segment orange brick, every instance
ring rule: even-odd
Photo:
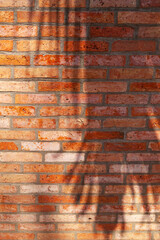
[[[38,232],[43,231],[54,231],[55,229],[55,225],[53,224],[49,224],[33,223],[23,223],[18,225],[18,229],[24,231],[34,231]],[[45,208],[44,205],[43,207]]]
[[[70,240],[74,239],[74,235],[75,237],[74,233],[38,233],[37,235],[37,239],[40,240],[45,240],[43,239],[48,240],[52,239],[61,240],[63,238],[65,240]]]
[[[57,106],[59,107],[42,107],[40,111],[40,115],[43,116],[67,116],[80,115],[81,111],[81,107],[72,107],[74,106],[67,107],[63,107]]]
[[[70,224],[68,223],[66,224],[58,224],[58,230],[61,231],[92,231],[93,229],[93,228],[92,224],[87,224],[79,223],[73,224],[75,223]]]
[[[0,91],[4,91],[19,92],[35,92],[35,83],[33,82],[26,82],[10,81],[5,81],[4,83],[4,80],[2,85],[2,82],[0,82]]]
[[[2,26],[1,24],[0,29],[0,37],[36,37],[38,33],[38,27],[36,26],[14,26],[16,25],[12,26],[6,25]]]
[[[8,212],[12,213],[17,212],[17,206],[12,204],[13,205],[9,204],[11,205],[5,204],[1,204],[0,207],[1,212]]]
[[[53,94],[16,94],[15,97],[15,103],[24,104],[49,104],[53,103],[51,104],[57,103],[57,99],[55,95]]]
[[[67,79],[104,79],[106,78],[107,70],[102,69],[100,70],[101,69],[96,70],[98,69],[92,69],[78,68],[78,70],[73,68],[74,69],[70,68],[65,68],[64,70],[63,68],[62,74],[62,78]],[[68,44],[66,41],[66,46],[68,49]]]
[[[20,240],[24,238],[30,240],[34,240],[35,236],[35,234],[33,233],[1,233],[1,239],[7,239],[7,238],[15,240]]]
[[[21,162],[23,158],[23,162],[40,162],[42,161],[42,157],[40,153],[33,153],[17,152],[1,152],[0,155],[0,161],[3,162]]]
[[[68,20],[71,23],[76,23],[74,22],[83,23],[114,23],[114,13],[112,12],[88,12],[90,11],[86,12],[74,12],[70,11],[69,13]]]
[[[91,142],[93,143],[88,142],[87,144],[87,142],[83,143],[76,142],[72,143],[65,143],[61,144],[63,145],[63,150],[66,151],[101,151],[102,147],[101,143],[97,143]]]
[[[71,175],[70,176],[68,175],[64,176],[66,175],[40,175],[40,182],[43,183],[80,183],[81,181],[81,176]]]
[[[76,201],[76,197],[74,196],[62,196],[64,195],[58,196],[49,196],[42,195],[38,196],[38,202],[43,203],[75,203]]]
[[[57,65],[57,66],[61,65],[68,66],[79,66],[80,64],[80,56],[66,55],[36,55],[34,58],[34,65],[39,66],[37,65],[42,66]]]
[[[5,23],[3,22],[12,23],[14,18],[14,13],[11,11],[0,11],[0,22]]]
[[[10,164],[4,163],[0,163],[0,171],[3,172],[20,172],[20,165],[16,164]]]
[[[86,27],[84,26],[43,26],[40,28],[42,37],[52,37],[50,36],[57,37],[73,37],[77,38],[82,37],[86,37]],[[0,35],[1,37],[1,33]]]
[[[66,170],[67,173],[105,173],[106,171],[106,166],[103,164],[104,165],[100,164],[102,165],[95,164],[97,165],[89,164],[77,164],[76,167],[73,163],[72,165],[67,165]]]
[[[79,240],[83,240],[85,239],[90,240],[94,239],[97,240],[101,239],[102,240],[112,240],[112,234],[110,233],[78,233],[77,235],[77,239]]]
[[[108,223],[106,224],[100,223],[102,224],[96,224],[96,230],[99,231],[103,231],[105,229],[107,231],[121,231],[122,228],[125,227],[125,231],[129,231],[132,230],[132,224],[127,224],[126,222],[125,226],[121,223],[115,223],[117,224],[111,223],[113,224]]]
[[[47,212],[54,212],[56,210],[55,206],[44,205],[40,205],[36,204],[38,205],[26,205],[20,206],[20,211],[23,212],[42,212],[40,213]]]
[[[59,128],[78,128],[82,129],[89,128],[100,128],[101,124],[101,121],[99,120],[95,120],[83,118],[69,118],[71,119],[66,118],[62,118],[60,119],[59,120]]]
[[[30,63],[30,58],[29,56],[17,55],[9,55],[1,54],[0,57],[0,65],[29,65]]]
[[[58,78],[59,75],[58,70],[57,68],[44,68],[40,67],[42,68],[15,68],[14,71],[14,77],[17,78]],[[29,51],[31,51],[30,49]],[[28,47],[28,44],[27,45]]]
[[[154,118],[150,119],[149,120],[149,128],[158,128],[159,130],[160,126],[160,119]]]
[[[77,140],[77,141],[82,139],[82,135],[81,132],[75,131],[57,131],[53,130],[55,131],[40,131],[38,132],[38,136],[39,140],[48,141],[73,141]]]
[[[2,201],[5,203],[11,203],[20,204],[24,204],[35,203],[35,197],[31,195],[24,195],[20,194],[22,195],[13,195],[15,196],[11,195],[13,196],[9,195],[0,195],[1,202]]]
[[[71,91],[75,92],[79,92],[80,90],[80,83],[68,82],[39,82],[38,85],[38,90],[41,91],[58,91],[73,92]]]
[[[47,12],[45,11],[41,12],[37,11],[30,11],[32,12],[26,11],[18,11],[17,14],[17,22],[23,23],[34,22],[42,22],[49,23],[47,22],[56,23],[64,23],[64,13],[62,12],[51,11]]]
[[[2,174],[1,173],[0,178],[1,183],[32,183],[36,182],[37,178],[37,176],[33,174]]]
[[[0,230],[3,231],[14,231],[15,229],[15,225],[14,224],[10,224],[4,223],[6,224],[1,223],[3,224],[0,224]]]
[[[29,107],[31,106],[25,107],[27,106],[22,107],[18,106],[1,106],[0,109],[0,115],[3,116],[1,115],[10,116],[34,116],[35,114],[35,107]]]
[[[74,7],[79,8],[86,7],[86,0],[80,0],[82,1],[74,0],[71,1],[67,0],[59,0],[57,3],[57,0],[39,0],[39,7],[54,7],[54,8],[56,7],[69,8],[67,7],[72,8],[76,8]]]
[[[143,184],[154,183],[158,183],[160,179],[160,176],[158,175],[153,175],[149,174],[151,175],[128,175],[127,178],[127,183],[131,183],[132,181],[132,183],[137,182]]]
[[[0,40],[0,51],[12,51],[13,49],[13,41],[11,40]]]
[[[7,130],[8,131],[4,130],[0,130],[0,139],[6,139],[11,140],[9,139],[13,140],[11,139],[18,140],[35,140],[35,132],[33,131],[23,131]]]
[[[94,205],[88,205],[82,204],[84,205],[80,204],[73,205],[69,204],[71,205],[61,205],[60,208],[60,213],[77,213],[81,215],[81,213],[95,213],[97,209],[98,208]]]
[[[13,142],[0,142],[0,150],[18,150],[18,149],[17,145]]]
[[[57,165],[41,164],[25,164],[24,167],[24,172],[28,172],[32,173],[33,171],[33,173],[37,172],[42,173],[48,172],[49,173],[56,172],[54,173],[58,172],[56,173],[61,172],[63,172],[64,168],[65,167],[61,164],[62,165],[55,164]]]
[[[17,191],[17,190],[16,186],[7,185],[3,184],[3,187],[1,184],[0,189],[0,193],[4,193],[2,194],[6,193],[4,194],[9,193],[16,193]],[[1,228],[1,223],[0,225],[0,230]]]
[[[17,41],[17,50],[20,51],[60,51],[60,41],[56,40],[19,40],[21,41]],[[39,72],[43,69],[37,69],[37,73],[39,70]],[[50,74],[54,74],[54,72],[50,71]],[[25,69],[26,71],[29,69]],[[34,70],[33,73],[34,75]],[[46,69],[45,70],[46,72]]]
[[[48,119],[42,118],[44,119],[33,118],[27,119],[29,118],[15,118],[17,119],[12,119],[14,128],[47,128],[51,129],[55,128],[56,124],[56,120],[54,119]]]
[[[20,0],[22,1],[16,0],[10,0],[4,1],[6,0],[1,0],[0,3],[0,7],[29,7],[34,6],[34,1],[30,0]]]

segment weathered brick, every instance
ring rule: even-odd
[[[103,92],[125,92],[127,88],[127,83],[123,82],[84,82],[83,87],[83,91],[86,92],[92,92],[96,93]]]
[[[67,7],[72,8],[81,8],[86,6],[86,0],[76,1],[78,0],[71,0],[73,1],[65,0],[59,0],[58,2],[55,0],[39,0],[39,7],[51,7],[55,8],[56,7],[69,8]]]
[[[160,23],[160,13],[158,12],[144,12],[140,11],[142,12],[119,12],[118,15],[118,23],[122,24],[123,23],[140,24],[156,24]]]
[[[57,106],[59,107],[42,107],[40,111],[40,115],[43,116],[67,116],[80,115],[81,111],[81,107],[76,107],[72,106],[68,107],[67,106],[63,107]]]
[[[53,104],[57,103],[57,99],[55,95],[53,94],[16,94],[15,97],[15,103],[22,104]]]
[[[43,67],[39,68],[32,68],[28,67],[30,68],[15,68],[14,73],[14,77],[17,78],[28,78],[26,79],[31,78],[58,78],[59,75],[58,70],[57,68],[41,68]],[[26,43],[27,47],[31,46],[29,44],[29,43]],[[34,44],[32,43],[31,43],[33,48]],[[30,51],[32,51],[32,49],[27,50]],[[22,49],[19,50],[22,51]]]
[[[13,124],[14,128],[42,128],[47,129],[45,128],[51,129],[55,128],[56,124],[56,120],[54,119],[49,119],[45,118],[41,119],[35,118],[15,118],[11,121],[13,121]]]
[[[80,90],[80,83],[70,82],[39,82],[38,85],[38,90],[41,91],[57,91],[72,92],[72,91],[75,92],[79,92]]]
[[[26,25],[27,26],[22,26],[16,25],[18,26],[13,25],[15,26],[10,25],[6,25],[2,26],[1,24],[0,29],[0,37],[36,37],[38,33],[38,27],[36,26],[32,26]],[[7,62],[7,59],[6,60]]]
[[[67,79],[104,79],[106,78],[107,70],[103,69],[99,70],[101,69],[96,70],[98,69],[90,69],[82,68],[78,68],[78,72],[77,69],[71,68],[65,68],[64,70],[63,68],[62,74],[62,78]],[[68,42],[65,44],[67,44],[66,46],[68,49],[67,45],[68,47]],[[75,48],[75,43],[74,46]],[[102,44],[101,47],[103,46]]]
[[[90,7],[92,8],[101,7],[99,8],[114,7],[135,7],[136,5],[136,1],[134,0],[115,0],[111,1],[107,0],[91,0],[90,3]]]

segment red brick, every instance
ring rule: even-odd
[[[99,41],[67,41],[65,42],[64,43],[64,51],[73,51],[80,52],[78,51],[91,52],[101,52],[108,51],[108,46],[109,46],[108,42],[101,41],[97,42]],[[89,69],[86,69],[86,71],[89,71]],[[91,70],[94,71],[96,70]],[[77,75],[79,74],[78,72]],[[85,73],[85,70],[84,71]]]
[[[152,165],[152,173],[160,173],[160,165],[159,164],[156,164]]]
[[[124,137],[124,133],[122,132],[112,132],[114,131],[108,132],[109,131],[105,132],[107,131],[100,132],[102,131],[88,131],[90,132],[86,132],[85,135],[85,139],[90,140],[95,140],[93,139],[99,140],[114,139],[123,139]]]
[[[127,161],[135,161],[139,162],[158,161],[160,160],[160,154],[150,153],[128,153],[127,156]]]
[[[137,182],[141,184],[147,184],[158,183],[160,179],[160,176],[158,175],[153,175],[149,174],[151,175],[128,175],[127,178],[127,183],[132,183],[136,182],[137,184]]]
[[[119,223],[114,224],[116,223],[109,224],[111,223],[102,223],[100,224],[96,224],[96,226],[95,226],[97,231],[103,231],[104,228],[106,231],[121,231],[122,227],[123,229],[123,224]],[[125,230],[128,231],[132,230],[132,224],[127,224],[126,222],[125,226]]]
[[[74,186],[69,185],[68,187],[68,185],[64,185],[62,188],[62,192],[66,194],[88,194],[88,191],[90,191],[90,194],[98,194],[102,192],[102,187],[98,185],[91,186],[93,187],[90,190],[90,185],[77,185],[76,187]]]
[[[160,23],[160,13],[158,12],[144,12],[140,11],[142,12],[119,12],[118,15],[118,23],[120,24],[124,23],[137,24],[156,24]]]
[[[101,8],[112,7],[136,7],[136,0],[112,0],[114,1],[106,0],[91,0],[90,3],[90,7],[93,8],[98,8],[96,7],[100,8],[101,6]]]
[[[0,207],[1,212],[8,212],[12,213],[17,212],[17,206],[12,204],[1,204]]]
[[[146,55],[140,56],[136,55],[138,56],[134,55],[136,56],[131,56],[130,59],[130,65],[133,66],[160,66],[160,56],[154,55]]]
[[[131,131],[133,132],[128,132],[127,135],[126,139],[131,140],[154,140],[159,139],[160,135],[160,131]]]
[[[81,176],[71,175],[70,176],[68,175],[64,176],[66,175],[40,175],[40,183],[62,183],[60,184],[65,183],[80,183],[81,181]]]
[[[101,184],[116,183],[123,183],[123,176],[121,175],[86,175],[85,178],[84,182],[86,183],[84,184]]]
[[[137,40],[139,41],[129,40],[131,41],[125,40],[118,40],[120,41],[113,42],[112,47],[112,51],[123,52],[138,51],[142,52],[147,51],[155,51],[156,49],[156,42],[152,41],[143,41]]]
[[[41,91],[58,91],[73,92],[79,92],[80,90],[80,83],[72,82],[39,82],[38,85],[38,90]]]
[[[127,194],[132,194],[133,192],[133,191],[137,194],[142,193],[142,187],[138,185],[128,185],[124,184],[126,185],[109,185],[105,187],[105,194],[123,194],[125,192]]]
[[[160,96],[157,94],[153,94],[155,95],[151,95],[151,101],[150,99],[151,104],[159,104],[160,102]]]
[[[128,212],[132,213],[137,212],[137,208],[135,206],[129,205],[110,205],[112,206],[108,205],[103,205],[101,206],[99,211],[104,213],[105,212],[122,213],[120,212],[124,213],[122,212]]]
[[[102,103],[102,95],[100,94],[76,94],[72,93],[74,94],[66,94],[60,95],[60,102],[63,103],[82,103],[86,104],[89,103],[93,104]]]
[[[98,27],[92,26],[94,27],[90,27],[90,36],[93,37],[99,37],[116,38],[123,38],[128,37],[126,38],[133,37],[134,31],[134,29],[130,27],[116,27],[118,26],[110,27]]]
[[[56,65],[60,66],[58,65],[71,66],[79,66],[80,64],[80,58],[79,56],[67,55],[36,55],[34,58],[34,65],[39,66],[37,65],[42,66]]]
[[[114,23],[114,13],[112,12],[91,12],[87,11],[89,12],[69,12],[68,19],[69,23],[78,23],[76,22],[81,23]]]
[[[105,143],[105,151],[142,151],[146,150],[146,143],[142,142],[141,143],[133,142],[117,142],[115,143]]]
[[[55,7],[69,8],[67,7],[72,8],[79,8],[86,7],[86,0],[76,1],[78,0],[71,0],[73,1],[65,0],[59,0],[57,3],[57,0],[39,0],[39,7],[52,7],[57,8]]]
[[[103,125],[104,128],[110,128],[114,127],[119,128],[127,128],[125,127],[134,128],[144,128],[146,125],[146,119],[136,119],[136,120],[132,118],[133,119],[129,118],[122,118],[124,119],[120,118],[121,119],[113,118],[106,118],[108,119],[104,120]]]
[[[124,66],[125,64],[125,56],[121,56],[119,55],[115,56],[111,55],[113,56],[96,55],[85,55],[84,58],[84,65],[87,66]]]
[[[150,68],[145,69],[137,68],[136,69],[132,68],[119,68],[117,69],[110,69],[110,79],[123,79],[121,80],[126,79],[128,80],[133,79],[152,79],[153,75],[153,69],[148,69]]]
[[[159,38],[160,36],[160,30],[159,26],[154,26],[150,27],[146,26],[144,27],[139,27],[138,33],[138,37],[143,38]]]
[[[20,204],[35,203],[35,197],[31,195],[24,195],[20,194],[22,195],[18,195],[12,196],[14,195],[10,196],[12,195],[0,195],[1,202],[6,203],[11,203]]]
[[[34,11],[31,12],[27,11],[18,11],[17,14],[17,22],[21,23],[25,23],[32,22],[30,23],[39,22],[49,23],[47,22],[56,23],[64,23],[64,14],[63,12],[49,11],[50,12],[42,11],[44,12]]]
[[[42,37],[72,37],[77,38],[82,37],[86,37],[86,27],[84,26],[43,26],[40,28]],[[1,33],[0,35],[1,37]]]
[[[149,96],[147,95],[143,95],[135,94],[137,95],[127,94],[113,94],[111,95],[106,95],[106,103],[109,104],[131,104],[129,105],[136,104],[147,104],[149,99]]]
[[[78,68],[78,72],[77,69],[71,68],[64,68],[62,72],[62,78],[67,79],[104,79],[106,78],[107,70],[103,69],[99,70],[101,69],[90,69],[82,68]],[[75,48],[75,43],[74,46]],[[102,44],[101,47],[103,46]]]
[[[141,2],[141,7],[147,8],[150,7],[160,7],[160,3],[159,0],[141,0],[140,4]]]
[[[76,201],[76,197],[74,196],[62,196],[64,195],[58,196],[49,196],[42,195],[38,196],[38,202],[43,203],[75,203]]]
[[[6,185],[4,183],[3,187],[1,184],[0,189],[0,193],[4,193],[2,194],[7,193],[16,193],[17,191],[17,190],[16,186]],[[1,226],[1,223],[0,225]],[[1,227],[0,228],[1,230]]]
[[[20,0],[22,1],[16,0],[9,0],[6,2],[5,0],[1,0],[0,3],[0,7],[29,7],[34,6],[34,1],[30,0]]]
[[[81,107],[76,107],[72,106],[68,107],[67,106],[63,107],[57,106],[59,107],[42,107],[40,111],[40,115],[43,116],[67,116],[80,115],[81,111]]]
[[[92,162],[120,162],[124,160],[124,158],[123,154],[119,153],[89,153],[87,156],[87,161]]]
[[[132,107],[132,116],[159,116],[160,114],[160,108],[158,107]]]
[[[102,150],[102,146],[101,143],[87,142],[75,142],[73,143],[65,143],[61,144],[63,145],[63,150],[66,151],[100,151]]]
[[[16,128],[44,128],[44,129],[46,128],[51,129],[55,128],[56,124],[56,120],[54,119],[48,119],[42,118],[44,119],[33,118],[27,119],[29,118],[15,118],[11,121],[13,121],[13,127]]]
[[[9,224],[5,223],[3,224],[4,223],[0,224],[0,230],[3,231],[14,231],[15,229],[15,225],[13,224]]]
[[[113,107],[97,106],[95,107],[87,107],[86,110],[86,116],[127,116],[128,112],[128,109],[125,107]]]
[[[42,205],[24,205],[20,206],[20,211],[23,212],[42,212],[40,213],[47,212],[54,212],[56,208],[54,207],[56,206]]]
[[[83,87],[83,91],[86,92],[97,92],[95,93],[102,92],[125,92],[127,89],[127,83],[123,82],[84,82]]]

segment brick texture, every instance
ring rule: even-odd
[[[160,240],[160,235],[160,127],[160,24],[160,0],[0,0],[0,240],[143,240]]]

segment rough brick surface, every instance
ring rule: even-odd
[[[0,240],[143,240],[160,240],[160,235],[160,134],[160,44],[160,0],[0,0],[0,180]]]

